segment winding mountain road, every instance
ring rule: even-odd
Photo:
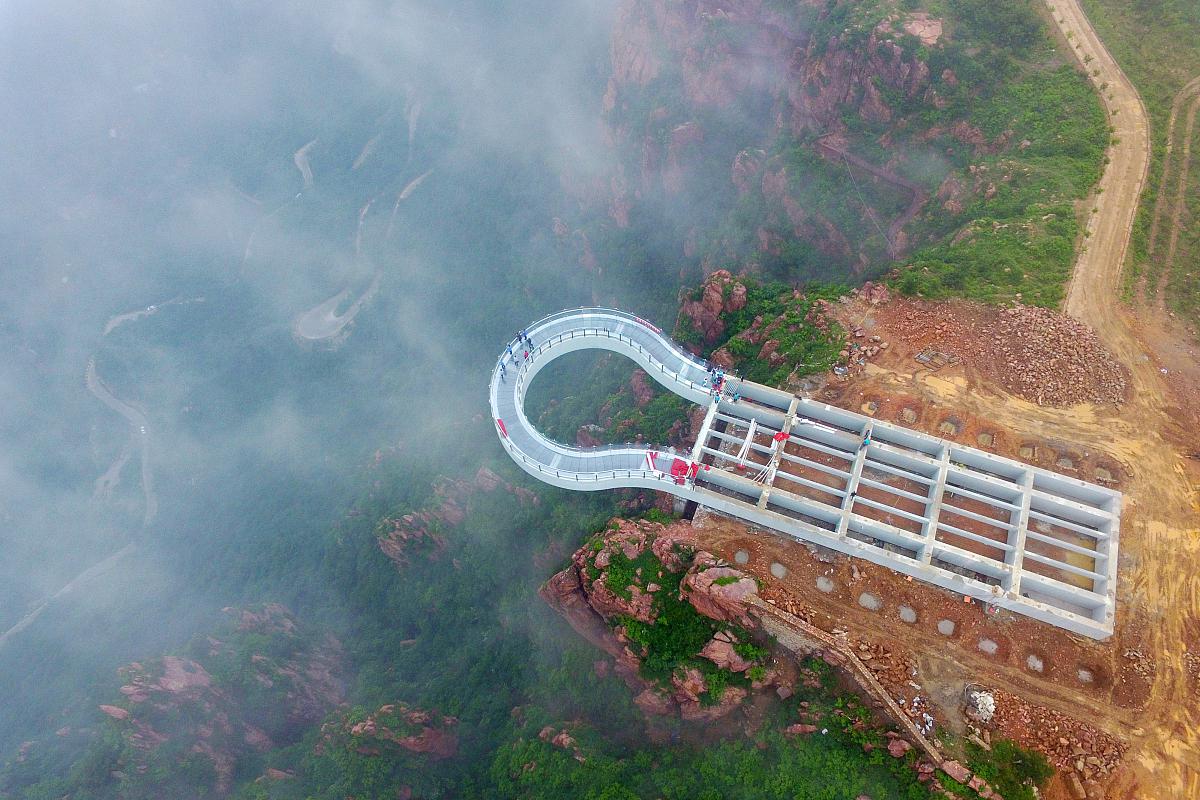
[[[145,501],[143,524],[148,526],[157,515],[158,501],[154,486],[149,449],[148,418],[140,409],[116,397],[98,376],[95,365],[95,358],[91,357],[88,362],[84,381],[89,391],[111,409],[126,419],[130,424],[134,439],[139,443],[141,454],[142,483]]]
[[[1046,0],[1051,15],[1070,46],[1074,55],[1100,93],[1115,138],[1107,152],[1109,161],[1092,200],[1095,213],[1090,213],[1085,226],[1087,235],[1075,264],[1064,307],[1066,313],[1102,331],[1115,324],[1115,309],[1120,287],[1120,276],[1128,249],[1135,217],[1148,172],[1151,154],[1149,118],[1138,92],[1099,38],[1076,0]]]
[[[1138,725],[1127,730],[1132,744],[1126,759],[1129,768],[1109,790],[1109,797],[1200,797],[1200,713],[1187,650],[1190,632],[1200,617],[1200,545],[1196,538],[1196,489],[1180,450],[1181,412],[1146,344],[1138,336],[1130,310],[1120,302],[1121,274],[1151,157],[1149,119],[1139,94],[1094,31],[1077,0],[1046,0],[1052,17],[1100,94],[1115,137],[1086,228],[1089,234],[1076,262],[1063,310],[1090,325],[1131,373],[1130,398],[1120,417],[1136,421],[1136,430],[1144,435],[1128,500],[1135,513],[1126,520],[1125,545],[1130,561],[1123,583],[1123,594],[1131,598],[1127,607],[1144,611],[1119,621],[1118,634],[1124,629],[1132,639],[1145,635],[1145,648],[1157,666],[1150,696],[1138,710]],[[1093,435],[1105,447],[1115,447],[1117,419],[1093,419],[1077,439]],[[1113,712],[1098,705],[1089,713],[1109,717]],[[1190,441],[1194,432],[1182,432]]]

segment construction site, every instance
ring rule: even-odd
[[[870,695],[872,681],[916,724],[931,716],[936,724],[985,743],[998,735],[1045,753],[1059,772],[1050,788],[1052,797],[1194,796],[1200,753],[1196,745],[1196,694],[1200,689],[1200,597],[1196,585],[1195,497],[1190,489],[1187,430],[1161,403],[1166,394],[1147,385],[1162,376],[1155,360],[1138,358],[1133,369],[1089,328],[1059,313],[1023,308],[1003,310],[966,303],[939,303],[890,297],[886,290],[868,285],[828,310],[848,330],[847,369],[818,381],[806,380],[793,387],[817,400],[1059,474],[1085,480],[1122,494],[1121,539],[1113,637],[1103,641],[1078,636],[909,579],[903,574],[785,539],[712,513],[696,515],[706,546],[763,581],[763,619],[768,628],[796,621],[834,637],[841,661],[857,661],[872,678],[855,680]],[[971,698],[987,696],[988,713],[982,714]]]
[[[780,642],[792,638],[858,669],[860,686],[905,727],[939,765],[943,758],[924,736],[942,726],[985,742],[993,731],[1045,752],[1093,788],[1108,777],[1126,748],[1121,739],[1076,719],[1060,689],[1127,706],[1145,699],[1152,670],[1137,648],[1125,648],[1118,662],[1111,643],[1119,608],[1118,556],[1124,471],[1112,456],[1018,433],[960,411],[945,414],[926,398],[887,388],[871,379],[888,373],[879,362],[902,364],[926,379],[945,380],[967,368],[947,342],[934,341],[943,363],[929,363],[930,342],[848,348],[849,369],[810,386],[813,398],[730,378],[674,346],[655,326],[631,315],[604,309],[578,309],[554,314],[529,327],[526,341],[537,340],[523,361],[514,355],[512,381],[502,365],[492,374],[491,401],[499,438],[516,463],[540,480],[574,490],[650,487],[692,503],[705,546],[761,581],[758,617]],[[628,355],[659,383],[701,405],[705,412],[690,453],[667,454],[648,446],[581,449],[558,444],[539,433],[523,412],[525,391],[537,372],[562,354],[596,348]],[[896,334],[880,310],[888,300],[869,286],[844,300],[837,312],[854,339]],[[1039,706],[1017,687],[1053,685],[1056,702]],[[973,686],[987,699],[988,713],[962,714]],[[910,313],[899,304],[890,310],[902,321]]]

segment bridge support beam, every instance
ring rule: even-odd
[[[789,536],[885,566],[905,575],[1097,639],[1109,638],[1114,625],[1121,495],[1113,490],[765,386],[742,381],[737,403],[713,398],[705,380],[710,366],[680,349],[651,324],[632,315],[608,309],[577,309],[552,315],[529,327],[533,356],[503,377],[496,368],[490,386],[490,404],[501,445],[521,469],[550,485],[586,491],[631,487],[663,491]],[[538,372],[557,357],[583,349],[602,349],[630,358],[667,389],[707,409],[690,454],[692,463],[712,461],[694,476],[653,464],[647,455],[658,447],[632,446],[584,449],[554,442],[542,435],[524,414],[525,394]],[[754,440],[755,431],[781,439],[771,447]],[[871,445],[858,446],[869,432]]]

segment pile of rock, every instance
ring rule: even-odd
[[[1023,746],[1043,753],[1055,768],[1066,773],[1069,786],[1078,800],[1103,796],[1102,783],[1108,779],[1123,758],[1127,746],[1088,724],[1049,709],[1031,705],[1013,694],[997,689],[992,692],[997,702],[992,724],[1001,734]]]
[[[1122,403],[1126,397],[1127,379],[1123,369],[1090,327],[1055,311],[1038,307],[1018,306],[1003,311],[993,338],[994,368],[1001,383],[1013,393],[1035,400],[1039,405],[1065,406],[1084,402],[1103,403]]]
[[[893,303],[891,326],[896,337],[915,349],[933,347],[958,358],[1015,395],[1041,405],[1062,407],[1082,403],[1123,403],[1128,393],[1128,378],[1125,370],[1089,326],[1049,309],[1020,305],[1002,310],[965,303],[946,304],[904,300]]]
[[[909,656],[896,652],[882,644],[859,640],[855,646],[855,651],[859,658],[886,690],[891,697],[897,701],[908,716],[921,726],[929,709],[920,702],[913,702],[920,697],[920,692],[913,682],[917,667],[916,661]]]
[[[967,717],[983,725],[990,723],[996,711],[995,696],[991,693],[977,688],[968,688],[965,693]]]
[[[862,366],[866,360],[873,358],[889,348],[891,342],[885,341],[880,335],[873,335],[868,338],[864,330],[860,328],[855,328],[850,332],[850,336],[843,350],[839,351],[839,361],[844,364]]]

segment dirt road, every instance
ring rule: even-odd
[[[1075,267],[1064,311],[1091,325],[1131,372],[1131,400],[1117,413],[1086,407],[1061,411],[1033,408],[1012,398],[991,400],[966,384],[922,382],[951,406],[972,408],[1018,430],[1049,433],[1107,451],[1132,467],[1122,534],[1122,586],[1119,593],[1118,642],[1134,638],[1131,626],[1142,620],[1157,669],[1149,700],[1128,732],[1131,744],[1125,774],[1111,790],[1111,796],[1162,797],[1200,797],[1200,700],[1189,670],[1189,646],[1196,651],[1200,616],[1200,507],[1197,502],[1195,465],[1183,457],[1198,422],[1173,401],[1160,369],[1138,336],[1133,318],[1119,301],[1121,272],[1150,159],[1149,118],[1136,90],[1097,36],[1076,0],[1046,0],[1052,16],[1101,94],[1116,137],[1086,226],[1089,234]],[[1115,709],[1099,707],[1092,712],[1112,723],[1125,724]]]
[[[1069,43],[1075,56],[1101,94],[1116,139],[1107,152],[1110,160],[1091,204],[1097,211],[1089,215],[1086,228],[1089,235],[1074,267],[1064,311],[1100,329],[1111,322],[1109,312],[1113,306],[1139,200],[1147,176],[1151,152],[1148,116],[1136,90],[1099,39],[1076,0],[1046,0],[1051,15]]]
[[[1188,83],[1175,97],[1168,124],[1167,139],[1162,178],[1157,193],[1148,245],[1148,254],[1154,256],[1160,228],[1170,190],[1172,160],[1176,136],[1176,124],[1184,102],[1191,99],[1184,128],[1176,186],[1170,214],[1167,252],[1162,259],[1162,265],[1155,290],[1155,306],[1160,314],[1166,312],[1166,289],[1172,273],[1186,206],[1186,193],[1189,183],[1189,171],[1191,160],[1191,148],[1197,116],[1200,111],[1200,76]]]

